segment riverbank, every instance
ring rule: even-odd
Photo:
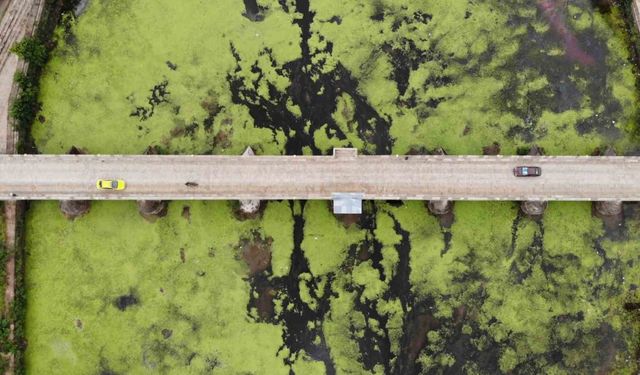
[[[22,1],[12,0],[7,3],[7,9],[0,21],[0,29],[2,33],[0,40],[0,153],[14,153],[22,151],[24,139],[30,138],[26,129],[22,129],[22,137],[15,120],[10,116],[12,104],[21,93],[21,89],[13,78],[18,74],[28,77],[37,74],[28,64],[9,51],[12,46],[24,38],[33,36],[47,41],[58,22],[62,1],[45,3],[45,0],[34,0]],[[3,208],[4,228],[2,261],[5,265],[4,273],[4,307],[1,320],[0,341],[2,356],[1,371],[7,375],[24,372],[24,352],[26,345],[24,334],[24,317],[26,309],[26,296],[24,278],[25,264],[23,235],[25,206],[24,202],[5,202]]]

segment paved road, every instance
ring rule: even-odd
[[[117,200],[152,199],[331,199],[332,193],[343,192],[364,193],[363,199],[542,200],[613,200],[640,201],[640,157],[570,157],[430,156],[362,156],[354,157],[256,156],[252,157],[218,156],[142,156],[0,155],[0,200],[21,199],[37,200],[48,199],[94,199]],[[98,178],[121,178],[127,182],[127,190],[119,192],[107,192],[96,190],[95,183]],[[533,178],[514,178],[512,168],[517,165],[536,165],[542,167],[542,176]],[[198,187],[189,187],[184,184],[189,181],[198,183]]]

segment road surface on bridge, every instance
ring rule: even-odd
[[[204,200],[227,199],[331,199],[333,193],[363,193],[363,199],[438,200],[609,200],[640,201],[640,157],[561,157],[529,156],[313,156],[144,156],[56,155],[1,155],[0,160],[0,200],[90,199],[95,200],[174,200],[193,199]],[[98,178],[126,180],[127,188],[123,191],[103,191],[95,189]],[[533,165],[542,167],[542,177],[516,178],[511,170],[518,165]],[[187,181],[197,183],[195,187],[186,186]]]

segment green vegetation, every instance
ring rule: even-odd
[[[20,89],[20,91],[18,95],[11,105],[10,112],[10,116],[15,119],[18,125],[18,129],[28,129],[35,119],[35,117],[40,108],[38,100],[38,84],[35,82],[22,72],[18,72],[14,78]]]
[[[588,203],[551,203],[542,222],[525,218],[514,202],[455,203],[453,223],[449,229],[428,213],[423,202],[368,202],[358,222],[333,216],[327,202],[269,202],[259,219],[239,221],[230,202],[170,202],[168,216],[150,224],[139,216],[132,202],[95,202],[89,215],[73,222],[64,219],[54,202],[33,202],[27,219],[27,370],[43,374],[53,367],[66,374],[105,373],[298,373],[406,373],[438,371],[457,373],[636,373],[639,330],[637,282],[640,278],[640,210],[629,205],[626,220],[615,234],[592,216]],[[637,96],[617,7],[607,15],[593,11],[588,0],[572,2],[564,21],[596,63],[583,65],[565,56],[563,41],[533,1],[433,1],[425,2],[313,0],[308,11],[304,1],[259,0],[263,20],[256,23],[244,16],[241,2],[224,0],[207,7],[196,1],[140,0],[123,2],[94,0],[81,18],[66,16],[54,34],[56,44],[40,82],[41,109],[31,131],[40,153],[65,153],[73,144],[95,153],[141,153],[151,145],[168,153],[239,154],[250,144],[259,154],[328,153],[333,146],[354,146],[366,153],[422,152],[441,146],[451,153],[480,153],[483,147],[498,142],[504,154],[522,152],[536,143],[552,154],[585,154],[612,143],[620,153],[634,150]],[[270,267],[250,277],[242,248],[248,239],[261,239],[270,252]]]
[[[435,2],[406,9],[391,2],[334,4],[330,2],[314,2],[313,38],[308,41],[323,72],[330,72],[340,63],[358,80],[358,91],[392,125],[389,130],[394,142],[393,153],[403,153],[414,147],[443,147],[451,153],[479,153],[482,147],[497,141],[505,153],[515,153],[516,148],[536,141],[549,153],[589,154],[595,147],[614,142],[621,148],[630,146],[629,139],[615,134],[633,127],[634,77],[627,63],[628,53],[623,40],[617,39],[606,18],[596,13],[589,17],[590,29],[584,32],[586,38],[596,32],[594,52],[607,47],[607,59],[593,67],[574,67],[558,55],[559,44],[534,7],[526,6]],[[269,87],[285,92],[289,79],[274,69],[300,57],[299,34],[293,11],[285,12],[274,0],[265,4],[268,9],[264,22],[251,22],[242,16],[236,3],[228,1],[193,11],[192,5],[157,2],[153,7],[141,1],[117,5],[96,1],[79,21],[68,17],[57,33],[57,46],[41,85],[43,101],[43,122],[35,122],[33,134],[41,152],[64,153],[71,145],[82,144],[92,152],[140,153],[151,144],[161,145],[171,152],[238,154],[246,144],[258,145],[263,153],[279,153],[270,130],[255,127],[246,106],[239,105],[229,89],[229,73],[238,67],[241,83],[255,82],[256,92],[269,100]],[[373,153],[374,145],[357,137],[353,94],[342,93],[333,117],[339,129],[347,135],[341,140],[333,129],[320,127],[312,133],[317,145],[325,153],[333,146],[351,144]],[[535,46],[526,47],[546,53],[526,54],[520,49],[529,22],[540,27],[541,37]],[[170,23],[157,23],[156,9],[164,8],[176,18]],[[143,34],[160,28],[172,38],[149,38]],[[152,90],[165,82],[166,95],[153,99]],[[288,100],[286,107],[294,117],[300,115],[300,106]],[[274,135],[281,145],[287,133],[277,126]],[[378,10],[387,16],[381,22],[369,17]],[[513,17],[523,19],[515,28],[505,25]],[[559,96],[547,83],[554,82],[566,97]],[[580,23],[585,10],[569,22]],[[216,19],[215,28],[200,27]],[[325,51],[328,40],[332,42],[332,54]],[[131,115],[145,109],[148,117]],[[255,63],[261,75],[250,71]],[[396,63],[408,71],[393,70]],[[334,15],[342,21],[329,23]],[[360,28],[377,32],[360,33]],[[241,60],[235,62],[233,50]]]
[[[30,254],[28,272],[29,308],[27,317],[28,329],[29,344],[27,366],[29,373],[45,373],[54,365],[60,371],[68,374],[104,371],[139,373],[146,371],[173,373],[203,373],[214,368],[256,373],[265,368],[285,368],[277,353],[281,342],[281,326],[249,321],[246,310],[251,290],[245,280],[247,273],[236,248],[239,234],[247,234],[261,222],[236,222],[227,202],[172,202],[166,218],[151,225],[137,214],[133,203],[110,203],[94,202],[91,212],[81,220],[69,223],[59,213],[55,201],[34,205],[27,222],[28,248],[35,251]],[[135,302],[117,305],[120,296],[135,296]],[[180,216],[182,206],[190,206],[190,220]]]
[[[24,39],[12,46],[10,50],[28,63],[37,67],[42,67],[46,63],[47,59],[47,52],[46,48],[43,43],[39,40],[33,37],[25,37]]]
[[[40,109],[40,105],[38,101],[39,90],[38,75],[45,63],[47,58],[47,53],[45,48],[37,39],[28,37],[23,40],[12,47],[11,51],[31,65],[27,73],[18,70],[13,80],[18,84],[19,90],[17,98],[11,103],[10,116],[15,119],[19,130],[23,132],[29,128],[34,121],[37,114]]]
[[[28,64],[26,71],[18,71],[13,80],[18,84],[19,90],[17,96],[11,104],[9,114],[15,121],[17,130],[20,134],[21,143],[17,149],[22,152],[25,144],[27,149],[31,148],[31,138],[29,131],[36,118],[37,113],[40,109],[40,104],[38,100],[40,83],[40,78],[49,55],[47,44],[59,20],[62,13],[71,9],[77,4],[79,0],[47,0],[41,17],[42,21],[37,26],[33,36],[28,36],[13,45],[10,50]]]

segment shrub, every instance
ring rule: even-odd
[[[24,88],[25,87],[29,84],[29,80],[27,76],[24,72],[20,71],[17,71],[14,76],[14,81],[18,84],[20,88]]]
[[[46,63],[48,54],[46,48],[38,39],[31,37],[25,37],[23,40],[17,43],[12,46],[11,51],[28,62],[38,67],[42,67]]]
[[[38,93],[37,87],[31,83],[27,77],[23,74],[17,74],[14,78],[20,87],[20,92],[11,105],[10,112],[11,117],[15,119],[20,129],[25,129],[30,126],[39,110]]]

